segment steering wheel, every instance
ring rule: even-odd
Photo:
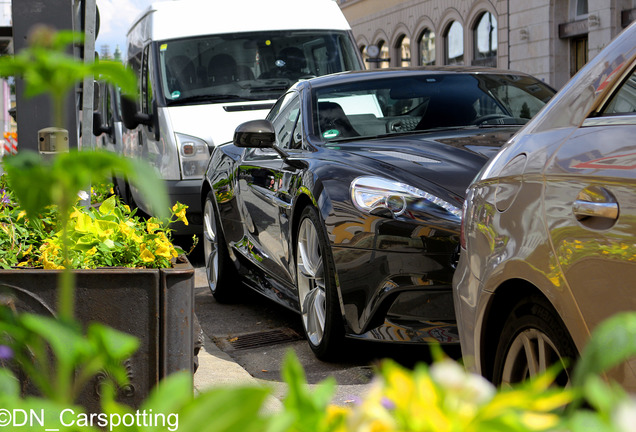
[[[492,120],[500,118],[509,118],[510,116],[504,114],[500,114],[496,113],[494,114],[489,114],[477,117],[475,120],[473,120],[472,124],[476,125],[480,125],[489,121]]]

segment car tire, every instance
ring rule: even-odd
[[[208,193],[205,201],[203,217],[203,244],[206,273],[208,284],[212,294],[216,300],[222,303],[230,302],[235,299],[237,289],[239,284],[236,270],[229,256],[214,204],[215,197],[212,191]]]
[[[335,282],[335,267],[326,233],[317,211],[314,207],[308,206],[302,211],[296,237],[296,274],[300,309],[302,318],[303,329],[309,345],[318,359],[325,360],[331,360],[341,353],[342,344],[344,337],[344,329]]]
[[[561,386],[567,386],[573,365],[579,355],[575,345],[565,326],[554,309],[543,297],[532,296],[518,302],[512,309],[505,323],[496,352],[493,373],[493,383],[497,385],[508,386],[539,374],[560,361],[564,369],[555,382]]]

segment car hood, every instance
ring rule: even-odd
[[[415,186],[423,181],[433,183],[453,193],[463,197],[467,188],[484,164],[498,152],[500,148],[519,129],[519,127],[493,130],[461,130],[441,133],[441,132],[371,139],[362,141],[331,143],[327,146],[362,158],[372,170],[383,176],[410,183]]]

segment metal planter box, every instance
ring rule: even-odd
[[[187,262],[168,269],[141,269],[109,268],[90,270],[76,270],[75,317],[81,322],[97,321],[137,337],[140,343],[139,349],[126,363],[131,383],[119,391],[119,401],[133,407],[139,406],[159,380],[176,371],[185,370],[193,371],[194,321],[194,268]],[[54,316],[57,305],[57,283],[60,271],[35,269],[0,270],[0,292],[13,296],[18,311]],[[97,376],[84,391],[79,401],[90,412],[99,412],[99,386],[101,377]]]

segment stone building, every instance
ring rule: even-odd
[[[350,23],[359,48],[371,68],[377,67],[456,64],[492,66],[526,72],[535,76],[556,88],[560,88],[578,70],[636,17],[636,0],[337,0]]]

